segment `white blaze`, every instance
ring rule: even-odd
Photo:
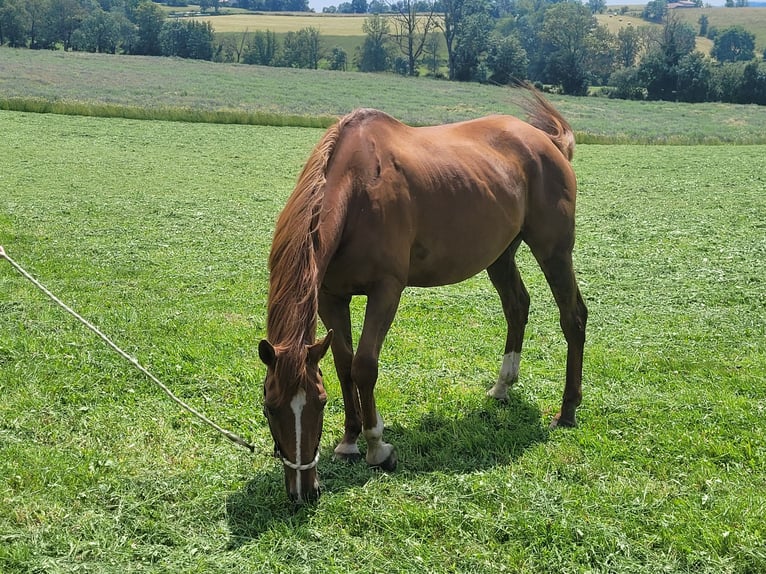
[[[303,409],[306,404],[306,393],[304,389],[300,389],[289,403],[294,415],[295,423],[296,457],[295,462],[296,466],[302,465],[301,454],[302,418],[302,413]],[[301,498],[301,475],[300,471],[296,471],[296,486],[299,501]]]

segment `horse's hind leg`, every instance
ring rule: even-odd
[[[567,352],[566,379],[561,409],[551,422],[551,427],[562,426],[576,426],[576,408],[581,403],[582,393],[581,387],[584,345],[587,316],[587,309],[577,285],[572,263],[571,247],[560,251],[552,251],[545,257],[540,257],[534,246],[530,245],[543,271],[558,306],[560,314],[560,324],[568,345]]]
[[[507,325],[507,334],[503,361],[497,381],[491,389],[487,391],[488,395],[498,400],[505,401],[508,397],[508,387],[513,385],[518,377],[520,359],[525,329],[527,323],[530,301],[528,293],[521,279],[515,260],[515,255],[521,239],[517,238],[509,247],[487,270],[489,276],[500,297]]]

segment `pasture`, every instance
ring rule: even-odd
[[[190,121],[211,121],[231,123],[273,123],[277,125],[327,125],[328,116],[340,116],[359,106],[379,108],[409,123],[419,125],[457,121],[494,113],[515,112],[506,87],[470,84],[388,75],[234,65],[164,58],[8,49],[0,46],[0,109],[56,111],[60,113]],[[581,143],[766,143],[766,117],[761,106],[708,103],[691,106],[672,102],[648,102],[554,96],[550,97],[572,125]]]
[[[0,572],[648,572],[761,572],[766,570],[766,429],[766,307],[763,296],[766,282],[766,147],[759,145],[703,146],[579,145],[574,159],[580,185],[575,266],[590,312],[579,429],[549,432],[546,425],[560,403],[565,348],[552,299],[537,266],[522,247],[519,266],[533,300],[519,382],[505,407],[483,396],[498,372],[505,330],[498,299],[484,274],[455,287],[407,291],[383,353],[377,400],[401,459],[398,472],[387,474],[332,462],[330,453],[342,434],[342,405],[331,359],[323,363],[329,400],[319,470],[325,493],[316,506],[294,510],[286,501],[279,462],[272,458],[269,431],[260,411],[264,370],[255,348],[265,329],[266,260],[275,218],[321,130],[80,117],[0,111],[0,245],[60,297],[101,328],[183,398],[256,445],[255,456],[233,446],[180,411],[143,377],[0,260]],[[359,326],[363,301],[354,307],[354,323]]]

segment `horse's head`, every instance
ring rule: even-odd
[[[319,361],[326,353],[332,338],[332,330],[326,337],[312,345],[307,345],[298,351],[280,351],[263,339],[259,345],[259,356],[268,369],[264,383],[264,410],[275,444],[275,453],[283,462],[285,473],[285,484],[289,498],[298,503],[309,502],[317,499],[320,492],[316,468],[319,458],[319,445],[322,431],[323,413],[327,397],[324,387]]]

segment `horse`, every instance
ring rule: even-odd
[[[327,395],[319,362],[331,347],[342,392],[345,416],[344,437],[334,450],[334,458],[353,462],[362,458],[356,441],[361,433],[367,441],[366,463],[391,472],[398,460],[394,446],[383,441],[384,421],[376,407],[374,390],[378,377],[379,354],[406,286],[427,287],[457,283],[486,270],[500,298],[508,330],[498,378],[486,394],[500,401],[507,401],[509,388],[517,379],[530,299],[514,260],[521,241],[528,246],[542,270],[559,309],[560,325],[567,343],[566,378],[561,407],[550,426],[576,426],[576,410],[582,399],[581,385],[587,309],[577,284],[572,259],[575,236],[576,177],[571,164],[575,143],[573,131],[561,114],[534,88],[525,84],[516,99],[528,116],[527,122],[505,114],[438,126],[410,127],[380,110],[356,109],[329,128],[313,149],[276,223],[269,260],[266,338],[259,343],[258,355],[267,368],[264,384],[264,411],[275,445],[275,455],[282,460],[288,497],[296,503],[315,501],[320,493],[316,467]],[[355,295],[367,296],[362,331],[354,351],[349,306]],[[317,314],[328,332],[317,341]]]

